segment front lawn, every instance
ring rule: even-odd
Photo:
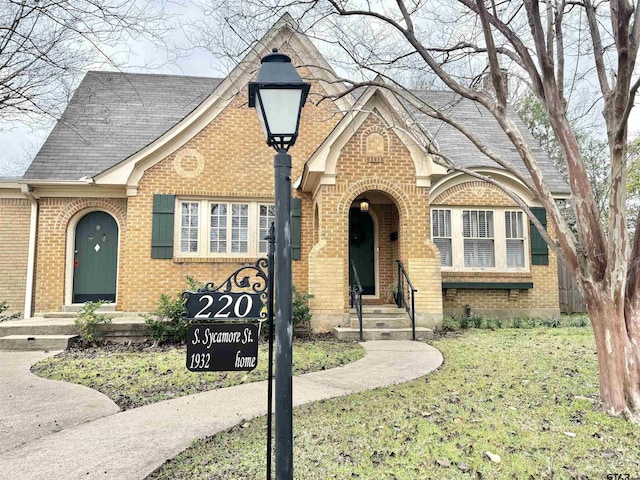
[[[432,343],[444,353],[445,363],[439,370],[424,378],[401,385],[329,400],[295,409],[294,423],[294,470],[296,479],[358,478],[363,479],[552,479],[603,479],[608,474],[629,474],[615,478],[633,478],[640,475],[640,427],[620,418],[612,418],[597,408],[598,386],[595,349],[591,329],[587,328],[472,330],[442,338]],[[263,421],[259,420],[199,442],[161,468],[151,479],[264,479],[265,430]]]
[[[193,373],[186,369],[186,347],[162,347],[143,350],[136,346],[130,347],[112,344],[106,347],[69,351],[44,360],[32,367],[32,372],[41,377],[81,384],[97,390],[108,396],[124,410],[204,391],[267,379],[268,347],[265,343],[259,346],[258,366],[250,372],[217,372]],[[293,353],[293,370],[295,375],[332,368],[358,360],[364,356],[364,350],[358,343],[346,343],[327,338],[307,341],[294,340]]]

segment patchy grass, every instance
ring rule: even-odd
[[[628,479],[640,475],[640,428],[621,418],[613,418],[598,409],[597,369],[594,343],[590,328],[471,330],[439,339],[433,343],[446,356],[443,367],[427,377],[401,385],[329,400],[296,409],[294,421],[294,470],[296,479],[360,478],[365,479],[497,479],[606,478],[607,474],[629,474]],[[265,428],[262,420],[198,442],[152,475],[155,479],[264,479]]]
[[[193,373],[186,369],[186,346],[141,350],[137,347],[133,350],[112,345],[106,348],[95,348],[66,352],[40,362],[32,367],[32,373],[45,378],[81,384],[97,390],[108,396],[123,409],[133,408],[164,400],[224,387],[267,379],[268,348],[267,344],[259,346],[258,367],[250,372],[217,372]],[[364,356],[364,350],[358,343],[349,343],[326,340],[294,341],[293,352],[293,370],[295,375],[332,368],[358,360]]]

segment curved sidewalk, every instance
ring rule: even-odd
[[[0,471],[6,478],[31,480],[38,479],[143,479],[165,461],[175,456],[186,448],[196,439],[216,434],[245,420],[266,414],[267,381],[262,381],[197,394],[109,415],[35,439],[17,447],[0,452]],[[425,343],[405,341],[370,341],[362,344],[367,352],[363,359],[339,368],[306,374],[293,379],[293,404],[298,405],[408,381],[425,375],[439,367],[443,360],[439,351]]]

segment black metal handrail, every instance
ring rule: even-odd
[[[412,339],[416,341],[415,322],[415,293],[418,291],[414,287],[401,261],[396,259],[398,266],[398,274],[396,301],[397,306],[400,307],[404,306],[410,318],[412,327]]]
[[[362,287],[357,270],[353,261],[351,261],[351,266],[353,273],[353,281],[350,287],[350,291],[351,307],[355,308],[358,317],[359,325],[360,341],[364,341],[363,336],[363,329],[362,306]]]

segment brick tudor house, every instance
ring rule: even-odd
[[[255,77],[260,59],[275,46],[290,56],[302,77],[312,82],[311,99],[339,94],[342,85],[310,40],[285,16],[274,25],[255,49],[224,79],[89,71],[22,179],[0,181],[0,300],[8,300],[11,309],[25,312],[25,317],[67,309],[71,305],[98,298],[111,300],[120,312],[152,311],[161,293],[174,293],[184,288],[186,274],[204,281],[219,282],[235,269],[265,255],[265,227],[273,218],[273,150],[267,147],[254,109],[247,106],[247,84]],[[387,91],[372,87],[353,95],[304,106],[298,142],[290,151],[293,161],[293,281],[298,290],[312,293],[313,329],[323,331],[349,323],[350,258],[357,263],[367,303],[389,303],[388,294],[396,282],[396,260],[401,260],[417,291],[415,302],[417,326],[434,327],[452,313],[462,313],[467,305],[475,313],[488,316],[559,316],[556,259],[515,203],[496,187],[436,165],[406,126],[411,121],[427,141],[460,164],[501,179],[530,206],[539,207],[533,194],[476,150],[460,133],[412,110]],[[524,171],[515,150],[488,112],[447,92],[423,91],[415,93],[469,124],[480,137]],[[553,192],[560,198],[568,197],[568,188],[549,160],[529,137]],[[357,208],[364,197],[371,205],[365,214]],[[544,209],[534,210],[544,219]]]

